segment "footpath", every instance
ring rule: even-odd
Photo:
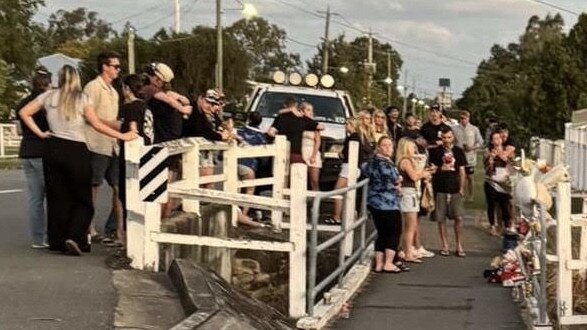
[[[351,304],[349,317],[336,320],[330,328],[340,330],[402,330],[406,329],[421,330],[455,330],[466,329],[475,330],[522,329],[526,328],[516,303],[513,302],[509,288],[504,288],[499,284],[489,284],[483,277],[483,270],[488,268],[491,258],[500,254],[501,239],[488,235],[481,227],[476,216],[471,215],[465,218],[464,233],[464,247],[467,255],[464,259],[454,255],[454,245],[451,246],[451,256],[441,256],[437,253],[440,247],[436,223],[426,220],[421,223],[424,244],[427,249],[435,252],[436,256],[432,258],[425,258],[423,264],[409,264],[411,271],[398,274],[372,273]],[[452,222],[448,222],[449,242],[453,242]]]

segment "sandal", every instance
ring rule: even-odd
[[[440,249],[439,254],[442,256],[450,256],[450,252],[447,250],[443,250],[445,249],[441,250]]]
[[[455,255],[458,257],[464,258],[465,256],[466,258],[466,253],[463,251],[457,251],[459,250],[455,251]]]
[[[398,262],[395,264],[401,271],[405,272],[409,272],[410,270],[410,268],[403,263],[402,262]]]
[[[330,225],[340,225],[341,223],[341,221],[336,219],[332,217],[326,217],[328,218],[324,219],[324,223]]]

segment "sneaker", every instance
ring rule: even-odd
[[[44,249],[49,248],[49,245],[46,243],[36,244],[38,243],[33,243],[32,245],[31,243],[31,248],[36,249]]]
[[[416,253],[419,257],[430,258],[435,256],[435,253],[427,250],[422,246],[420,248],[415,250]]]

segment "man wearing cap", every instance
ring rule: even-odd
[[[171,90],[170,83],[174,77],[174,74],[170,67],[163,63],[152,63],[147,70],[149,78],[149,85],[145,86],[141,92],[141,95],[153,113],[154,129],[155,136],[153,141],[156,143],[182,138],[182,116],[191,114],[192,109],[189,99],[182,95]]]
[[[106,223],[106,235],[113,235],[117,224],[122,218],[122,206],[118,198],[118,180],[119,176],[118,159],[118,144],[117,140],[100,133],[89,126],[86,131],[86,142],[91,155],[93,194],[93,200],[95,205],[98,189],[105,178],[112,191],[112,210],[114,218]],[[86,85],[84,89],[95,109],[96,114],[103,122],[112,123],[116,121],[118,114],[119,96],[117,91],[112,85],[113,80],[118,78],[121,67],[118,54],[111,52],[103,52],[97,56],[97,67],[100,74]],[[90,226],[90,234],[95,240],[99,237],[95,227],[94,220]]]
[[[215,141],[222,141],[228,138],[230,132],[226,131],[218,130],[216,126],[217,114],[221,106],[221,98],[222,94],[218,91],[214,89],[208,89],[206,92],[198,96],[196,103],[196,108],[185,123],[184,128],[184,135],[191,137],[202,137],[208,140]],[[200,159],[200,176],[212,175],[214,171],[214,153],[209,151],[203,153]],[[214,184],[206,185],[207,188],[211,188]]]
[[[442,112],[440,106],[437,104],[435,104],[430,107],[429,112],[429,121],[423,124],[420,129],[420,133],[426,141],[426,146],[429,150],[436,148],[442,144],[441,135],[441,130],[446,127],[451,128],[443,122],[442,117]]]
[[[473,176],[475,167],[477,163],[477,150],[482,149],[483,147],[483,139],[479,130],[476,126],[470,123],[470,113],[464,109],[459,115],[459,124],[454,126],[453,128],[455,136],[455,144],[465,152],[467,163],[465,167],[466,179],[466,190],[469,200],[473,200]]]

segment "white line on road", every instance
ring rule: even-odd
[[[15,193],[21,192],[24,190],[20,189],[14,189],[10,190],[0,190],[0,194],[4,194]]]

